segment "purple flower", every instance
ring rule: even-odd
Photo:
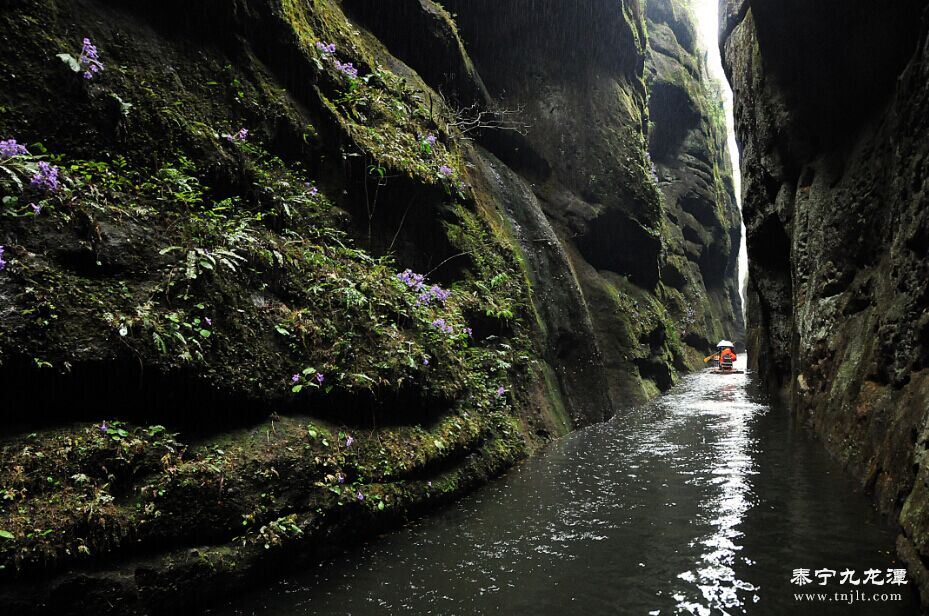
[[[356,493],[356,497],[358,501],[364,501],[365,498],[361,491],[359,491]]]
[[[291,378],[291,380],[293,383],[297,383],[299,382],[301,378],[299,374],[293,374]]]
[[[453,331],[453,327],[449,324],[442,318],[438,318],[432,321],[432,326],[446,334],[451,334]]]
[[[98,58],[98,51],[95,45],[93,45],[90,39],[85,37],[83,40],[83,45],[81,55],[82,63],[87,63]]]
[[[434,285],[427,290],[419,294],[416,304],[420,306],[425,305],[429,305],[433,299],[437,300],[444,304],[451,295],[451,291],[445,290],[438,285]],[[407,283],[411,287],[418,291],[422,290],[424,285],[422,276],[416,275],[416,280],[412,280],[408,274],[409,270],[398,276],[401,280]]]
[[[431,146],[435,145],[437,141],[437,139],[435,135],[430,134],[425,138],[425,142]]]
[[[58,167],[53,166],[43,160],[38,163],[38,168],[31,181],[32,185],[41,190],[53,192],[59,189],[58,174],[59,172]]]
[[[344,484],[345,482],[345,477],[343,474],[339,473],[337,476],[337,482],[340,484]]]
[[[3,255],[5,250],[5,246],[0,246],[0,271],[4,270],[7,266],[7,262],[3,259]]]
[[[319,191],[317,187],[314,186],[310,188],[309,194],[314,197],[318,195]]]
[[[29,153],[25,146],[17,143],[16,139],[0,140],[0,158],[10,158],[22,155],[29,155]]]
[[[350,447],[353,443],[354,442],[354,438],[353,437],[349,435],[346,439],[345,444],[346,447]]]
[[[204,319],[207,325],[212,326],[212,321],[210,317],[204,317]]]
[[[99,60],[98,51],[89,38],[83,38],[83,47],[78,59],[79,63],[87,67],[83,74],[84,79],[92,79],[94,75],[104,70],[104,66]]]
[[[342,63],[337,60],[334,62],[335,68],[345,75],[352,79],[357,78],[358,74],[358,70],[354,67],[352,63]]]
[[[321,385],[325,380],[325,375],[321,373],[316,373],[315,378],[317,382]]]
[[[316,42],[316,48],[324,54],[330,54],[335,53],[336,47],[334,43],[330,43],[328,44],[321,41]]]
[[[226,139],[230,142],[243,141],[247,140],[249,133],[248,129],[243,127],[234,135],[226,135]]]
[[[442,165],[439,169],[439,173],[444,176],[446,177],[450,177],[452,176],[454,172],[452,168],[447,165]]]
[[[34,203],[29,203],[29,207],[33,210],[35,216],[38,216],[41,212],[42,209],[42,205],[38,205]]]
[[[496,393],[498,397],[502,397],[506,392],[506,390],[503,386],[499,386],[496,392]]]
[[[428,357],[424,357],[423,360],[423,364],[424,366],[428,366],[430,363],[430,361]]]
[[[416,291],[420,291],[424,285],[424,275],[413,273],[411,269],[406,269],[404,272],[397,274],[397,278],[404,283],[410,288]]]
[[[99,427],[100,432],[103,433],[107,433],[109,428],[108,424],[104,420]]]
[[[469,338],[474,336],[471,328],[469,327],[467,327],[463,329],[463,331]]]
[[[433,285],[430,290],[432,297],[444,304],[451,294],[451,292],[443,289],[437,285]]]

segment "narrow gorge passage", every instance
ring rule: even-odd
[[[756,615],[929,613],[929,0],[207,0],[0,0],[0,616],[286,616],[304,614]],[[745,370],[727,374],[736,351]]]
[[[291,572],[283,581],[212,613],[218,616],[382,614],[806,614],[912,614],[918,604],[910,586],[868,587],[901,595],[900,600],[828,606],[819,600],[807,606],[795,600],[794,593],[816,589],[791,585],[792,568],[865,570],[902,567],[893,554],[893,535],[843,471],[808,434],[763,401],[749,375],[690,374],[666,395],[610,421],[571,434],[505,476],[445,510],[304,572]]]

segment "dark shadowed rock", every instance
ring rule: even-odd
[[[481,139],[492,152],[528,180],[554,230],[565,246],[592,322],[615,406],[625,406],[670,386],[679,367],[698,367],[709,338],[719,335],[737,336],[738,293],[733,294],[738,243],[738,215],[726,180],[729,167],[720,170],[719,195],[712,176],[714,164],[728,165],[724,142],[700,140],[690,152],[674,143],[707,116],[710,101],[718,105],[718,94],[703,91],[697,82],[706,75],[695,74],[694,87],[702,91],[699,103],[682,94],[689,116],[670,108],[651,129],[668,135],[667,162],[684,165],[684,159],[705,158],[700,195],[692,199],[704,223],[691,222],[694,231],[705,236],[691,243],[694,268],[689,267],[681,234],[688,224],[675,213],[664,214],[677,204],[664,205],[646,152],[649,112],[646,102],[645,58],[646,20],[639,3],[597,1],[583,4],[533,0],[506,2],[461,0],[444,3],[455,15],[463,40],[497,107],[517,112],[522,124],[530,128],[518,143],[489,134]],[[670,3],[659,3],[666,14],[681,16],[669,22],[686,43],[689,63],[701,63],[691,16]],[[656,327],[668,333],[661,345],[650,346],[639,341]],[[658,36],[677,46],[674,30],[665,25],[668,35],[649,31],[650,45],[658,44]],[[702,265],[711,281],[704,287],[700,271]],[[667,365],[670,377],[650,366]],[[684,337],[700,348],[689,350]]]
[[[897,546],[927,599],[925,564],[929,556],[929,473],[925,458],[929,388],[924,316],[929,302],[926,230],[929,219],[929,195],[925,181],[929,168],[929,50],[925,2],[905,1],[877,6],[864,2],[799,2],[723,2],[725,60],[736,97],[737,131],[743,154],[744,206],[750,262],[748,286],[751,360],[800,417],[810,422],[830,449],[874,496],[880,508],[898,519],[903,531]]]
[[[651,83],[649,106],[651,124],[649,150],[664,198],[667,227],[667,254],[662,269],[662,277],[667,285],[681,292],[691,312],[682,338],[704,356],[721,338],[732,339],[739,345],[745,344],[738,282],[738,253],[741,237],[741,218],[734,192],[721,91],[708,74],[703,53],[697,46],[693,18],[688,8],[666,0],[648,2],[650,55],[647,66]]]

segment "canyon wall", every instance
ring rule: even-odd
[[[446,9],[428,0],[252,0],[185,2],[4,0],[0,14],[0,193],[0,402],[4,408],[0,491],[0,606],[16,613],[168,613],[199,607],[281,567],[309,561],[449,500],[498,474],[553,437],[607,418],[670,387],[681,372],[701,366],[708,344],[739,329],[733,248],[738,246],[738,222],[714,98],[687,13],[664,0],[647,14],[636,0],[574,4],[546,0],[445,2]],[[648,29],[654,27],[663,46],[649,49]],[[681,103],[691,110],[682,123],[671,110]]]
[[[876,7],[869,2],[733,1],[721,2],[721,36],[726,67],[735,93],[737,134],[742,149],[745,220],[750,261],[748,288],[748,344],[753,365],[802,420],[809,422],[824,442],[874,496],[880,508],[901,525],[897,548],[922,590],[924,603],[929,595],[929,467],[925,454],[929,441],[929,371],[929,277],[929,187],[926,180],[929,169],[929,35],[925,1],[902,1]]]
[[[709,82],[688,5],[667,0],[622,3],[622,12],[610,3],[570,4],[540,1],[510,2],[454,0],[444,3],[455,15],[462,37],[492,99],[501,109],[516,110],[528,129],[524,139],[515,140],[500,134],[490,134],[482,143],[519,174],[530,187],[567,254],[593,329],[613,408],[626,408],[670,387],[680,372],[703,367],[702,359],[721,337],[742,337],[741,303],[737,289],[737,254],[741,233],[722,121],[720,95]],[[586,370],[587,363],[568,358],[567,364]],[[568,336],[572,348],[587,333]],[[678,103],[690,110],[684,118],[676,112]],[[676,34],[687,40],[678,45]]]
[[[741,217],[733,185],[731,161],[727,145],[727,129],[720,87],[708,73],[705,51],[698,40],[689,5],[668,0],[651,0],[647,5],[650,55],[647,64],[650,122],[649,151],[663,195],[667,251],[661,277],[666,285],[680,291],[685,296],[687,326],[684,330],[684,340],[695,349],[713,348],[720,339],[731,339],[740,347],[744,345],[744,327],[738,278],[738,260],[741,237]]]

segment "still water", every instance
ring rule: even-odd
[[[556,615],[669,614],[910,614],[918,611],[910,586],[840,584],[838,576],[822,587],[812,572],[818,569],[855,570],[859,579],[867,569],[903,568],[893,555],[894,535],[842,471],[806,432],[793,426],[787,413],[769,408],[751,386],[751,376],[701,373],[687,376],[672,391],[649,404],[555,442],[546,451],[450,507],[326,563],[294,574],[219,611],[227,615],[520,614]],[[855,593],[902,593],[899,600],[837,601],[832,593]],[[793,569],[811,569],[812,585],[791,584]],[[794,593],[826,591],[833,600],[797,601]]]

